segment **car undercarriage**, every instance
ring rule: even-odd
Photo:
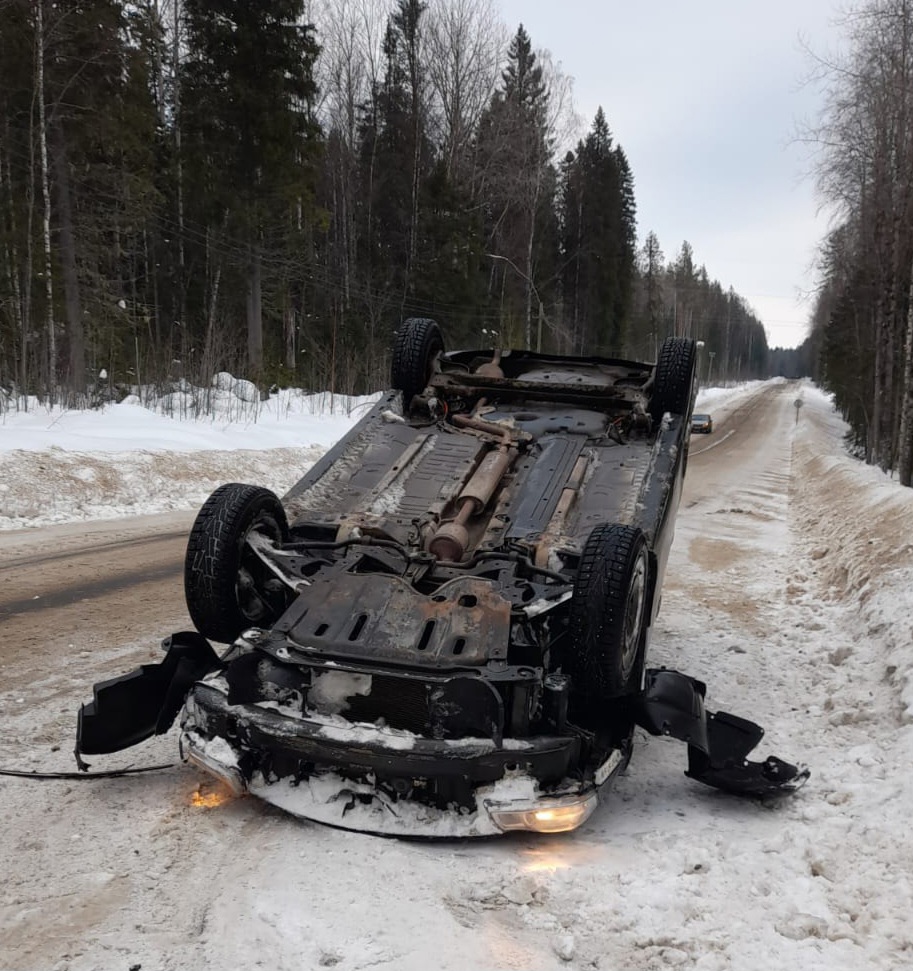
[[[796,790],[808,771],[773,758],[758,763],[746,759],[764,733],[754,722],[704,708],[705,685],[676,671],[648,666],[649,645],[684,476],[695,390],[693,341],[667,339],[655,364],[498,350],[446,352],[436,323],[415,317],[401,325],[393,351],[392,390],[281,499],[259,486],[232,483],[217,489],[200,511],[188,541],[184,588],[195,630],[167,637],[164,661],[96,686],[94,700],[80,710],[76,755],[111,752],[168,729],[179,717],[183,755],[227,783],[305,817],[357,829],[413,835],[490,835],[517,829],[558,832],[581,825],[629,759],[635,727],[687,742],[689,777],[731,792],[763,798]],[[220,655],[210,641],[228,645]]]

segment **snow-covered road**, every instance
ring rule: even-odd
[[[7,871],[0,901],[0,968],[134,968],[397,969],[652,969],[854,971],[893,971],[913,966],[913,845],[906,819],[913,801],[913,494],[843,455],[841,425],[824,396],[809,386],[774,382],[701,404],[714,414],[715,434],[695,439],[651,659],[708,681],[708,707],[747,715],[768,729],[759,751],[808,762],[814,774],[800,795],[771,807],[742,802],[686,780],[684,745],[639,734],[633,762],[606,804],[575,834],[552,837],[521,836],[477,843],[404,843],[340,831],[298,821],[251,798],[232,800],[188,766],[111,780],[45,781],[0,778],[0,855]],[[121,619],[129,633],[110,643],[91,622],[51,631],[28,657],[4,640],[3,591],[0,584],[0,652],[7,681],[1,688],[3,768],[70,769],[76,709],[95,681],[157,656],[156,640],[171,629],[176,600],[151,601]],[[71,454],[0,452],[3,503],[20,511],[38,462],[47,481],[78,466]],[[177,761],[175,732],[123,755],[94,759],[94,769]],[[246,462],[268,463],[268,453],[234,453],[227,478],[262,480]],[[23,553],[23,535],[0,530],[0,567]],[[48,551],[64,541],[50,529],[42,529]],[[67,518],[66,490],[58,490],[57,518]]]

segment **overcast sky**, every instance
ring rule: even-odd
[[[839,43],[841,0],[656,0],[645,3],[617,0],[500,0],[502,14],[512,32],[523,22],[536,49],[546,48],[574,82],[574,99],[587,131],[601,104],[617,143],[625,150],[634,175],[639,241],[652,229],[657,235],[667,260],[674,258],[687,238],[693,248],[696,265],[705,264],[709,275],[745,298],[764,323],[770,346],[795,346],[803,340],[812,304],[801,296],[813,287],[816,245],[827,230],[827,217],[820,213],[806,150],[793,139],[798,122],[816,117],[819,100],[817,88],[804,83],[811,65],[799,39],[823,54]]]

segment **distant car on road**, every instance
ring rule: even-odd
[[[713,430],[713,422],[711,414],[693,414],[691,422],[691,431],[695,433],[711,434]]]

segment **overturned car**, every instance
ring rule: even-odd
[[[563,832],[584,823],[613,779],[629,762],[635,726],[688,743],[688,776],[714,787],[755,797],[791,792],[808,772],[778,759],[746,760],[763,733],[757,724],[704,707],[705,685],[676,671],[648,667],[648,647],[685,471],[695,389],[695,343],[678,337],[664,341],[655,364],[502,350],[446,351],[437,323],[416,317],[401,325],[393,348],[392,390],[281,499],[258,485],[228,484],[209,497],[191,529],[185,564],[185,597],[196,631],[172,634],[163,662],[98,685],[79,713],[77,755],[114,752],[167,729],[180,717],[182,754],[241,793],[250,792],[299,816],[371,832],[450,836],[490,835],[512,830]],[[209,642],[229,645],[220,655]]]

